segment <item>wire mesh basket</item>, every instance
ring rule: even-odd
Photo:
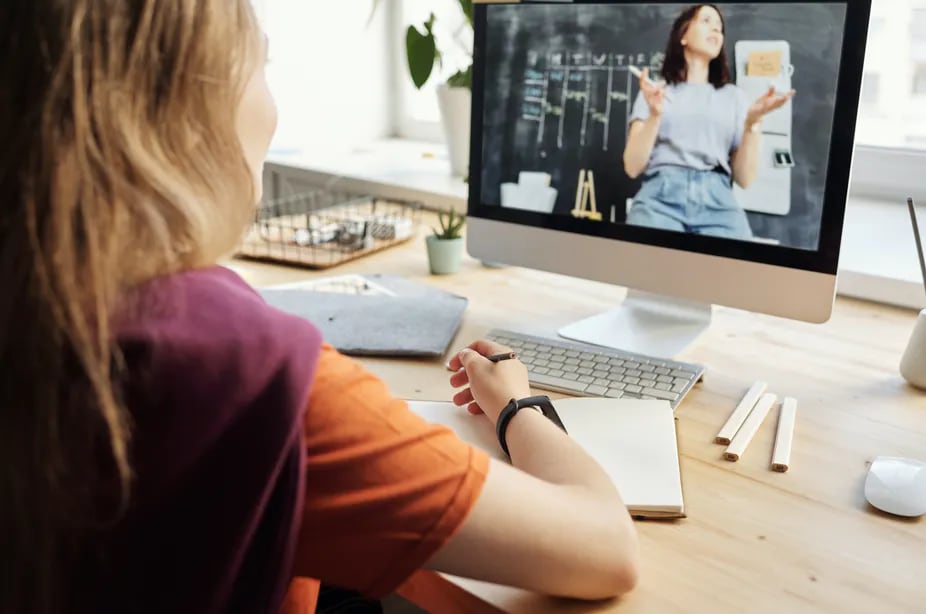
[[[415,234],[421,204],[342,191],[318,188],[261,203],[253,223],[240,243],[237,256],[251,259],[291,264],[318,269],[331,267],[381,250],[408,240]]]

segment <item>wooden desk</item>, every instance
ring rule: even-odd
[[[642,556],[642,581],[636,590],[618,602],[588,604],[552,599],[508,588],[420,571],[400,592],[436,613],[502,611],[531,613],[554,612],[926,612],[926,521],[894,519],[869,507],[862,494],[867,463],[878,454],[926,458],[926,395],[907,386],[898,374],[899,361],[916,313],[852,300],[838,299],[830,323],[814,325],[722,308],[716,309],[713,326],[681,359],[706,364],[706,378],[677,409],[682,474],[688,518],[679,522],[638,521]],[[612,286],[517,268],[492,269],[468,258],[460,274],[444,277],[428,276],[424,240],[420,239],[324,273],[238,261],[230,263],[252,284],[264,285],[348,272],[381,272],[409,276],[467,296],[471,301],[454,348],[484,334],[490,328],[500,326],[553,337],[558,326],[617,305],[625,291]],[[770,392],[797,397],[799,404],[790,472],[782,474],[768,470],[778,410],[772,411],[739,463],[726,462],[712,439],[747,388],[757,379],[768,381]],[[364,364],[388,383],[393,393],[406,399],[450,399],[449,376],[440,362],[367,359]]]

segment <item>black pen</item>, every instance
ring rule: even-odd
[[[488,360],[494,363],[505,360],[512,359],[516,359],[518,355],[514,352],[505,352],[488,356],[487,357]]]

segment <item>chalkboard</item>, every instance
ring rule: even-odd
[[[627,5],[488,5],[485,44],[481,194],[484,204],[500,204],[499,186],[504,182],[517,182],[519,170],[548,172],[558,192],[554,213],[568,215],[575,204],[580,168],[594,171],[598,207],[606,221],[624,222],[627,199],[635,195],[640,183],[624,174],[622,158],[630,110],[638,91],[638,83],[627,66],[648,67],[658,75],[672,22],[688,4]],[[788,40],[794,72],[791,84],[796,91],[793,109],[791,210],[786,216],[748,213],[755,234],[788,246],[817,249],[837,79],[846,8],[840,4],[760,4],[719,4],[725,20],[725,46],[732,74],[735,78],[734,44],[738,40]]]

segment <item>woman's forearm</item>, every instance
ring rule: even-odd
[[[732,161],[733,179],[739,186],[745,189],[749,187],[755,178],[758,170],[758,160],[760,151],[761,133],[747,125],[744,132],[740,146],[736,151]]]
[[[643,173],[649,161],[658,133],[660,121],[660,116],[651,115],[645,120],[632,123],[623,157],[624,169],[627,175],[633,179]]]

